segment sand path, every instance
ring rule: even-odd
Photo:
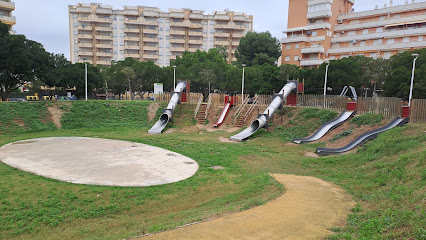
[[[209,221],[180,228],[144,237],[142,239],[195,239],[199,240],[240,239],[248,240],[255,239],[277,239],[281,240],[288,239],[290,240],[323,239],[333,233],[329,230],[344,223],[350,211],[356,204],[351,197],[338,186],[317,178],[291,175],[275,174],[272,176],[279,182],[285,186],[286,191],[283,195],[272,201],[264,205]]]

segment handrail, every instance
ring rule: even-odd
[[[195,119],[197,115],[201,105],[203,97],[201,96],[198,101],[197,106],[194,113],[194,117]]]
[[[207,119],[208,111],[211,105],[212,100],[212,96],[210,93],[208,102],[207,107],[205,113],[205,119]]]
[[[242,110],[249,100],[248,96],[244,102],[243,100],[243,103],[239,106],[237,110],[234,114],[233,116],[239,115]]]
[[[247,119],[251,114],[254,109],[258,104],[258,98],[257,96],[253,103],[248,110],[245,115],[244,121],[245,123]]]

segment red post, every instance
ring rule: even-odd
[[[400,117],[404,118],[408,118],[410,115],[410,106],[402,106],[402,116]]]
[[[347,109],[345,110],[350,111],[356,111],[357,105],[357,103],[355,102],[347,102]]]

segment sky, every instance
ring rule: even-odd
[[[142,6],[157,7],[166,12],[169,8],[188,8],[196,10],[205,10],[205,13],[210,13],[227,9],[238,12],[245,12],[250,15],[254,15],[254,31],[261,32],[268,31],[275,37],[279,39],[282,38],[282,32],[287,29],[288,6],[288,0],[211,0],[207,1],[199,0],[90,0],[43,0],[39,1],[29,0],[14,0],[16,8],[12,14],[16,17],[17,23],[13,29],[19,34],[24,34],[28,38],[42,43],[47,51],[58,54],[64,54],[68,59],[70,53],[69,34],[68,5],[74,5],[77,3],[90,3],[95,2],[120,8],[124,5],[131,6]],[[382,8],[384,4],[389,5],[389,0],[355,0],[355,11],[373,10],[376,5]],[[404,4],[406,0],[393,0],[393,6]],[[422,2],[426,0],[416,0],[416,2]]]

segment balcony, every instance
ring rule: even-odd
[[[92,30],[92,26],[84,26],[80,25],[76,28],[79,30],[86,30],[91,31]]]
[[[134,20],[128,20],[130,19],[124,20],[125,25],[126,24],[143,25],[149,25],[158,26],[158,22],[156,21],[147,21],[143,18],[139,17],[138,19]]]
[[[78,54],[80,56],[93,56],[93,52],[91,51],[79,51]]]
[[[325,60],[317,59],[303,59],[300,61],[300,65],[303,66],[316,66],[321,65],[324,61]]]
[[[228,41],[214,41],[214,44],[217,45],[227,46],[231,43]]]
[[[229,21],[230,19],[229,15],[214,15],[214,20],[220,20]]]
[[[239,46],[239,43],[241,42],[237,41],[233,41],[232,44],[234,46]]]
[[[140,58],[140,54],[138,53],[126,53],[124,54],[125,58],[131,57],[129,58],[135,58],[139,59]]]
[[[95,15],[96,16],[90,17],[78,17],[77,20],[83,22],[89,22],[106,23],[112,23],[112,19],[110,18],[100,18]]]
[[[193,31],[188,31],[188,35],[191,36],[204,36],[203,32]]]
[[[182,18],[182,20],[185,16],[186,15],[182,12],[183,13],[177,12],[171,12],[170,15],[171,18]]]
[[[171,38],[170,41],[170,43],[184,43],[187,41],[185,39],[181,39]]]
[[[125,28],[124,31],[126,33],[139,33],[139,28]]]
[[[241,33],[233,33],[232,36],[234,38],[241,38],[245,36],[245,34]]]
[[[330,18],[332,15],[332,11],[330,10],[322,10],[324,11],[319,11],[308,13],[307,16],[308,19],[313,19]]]
[[[385,44],[381,44],[361,46],[351,47],[333,48],[329,49],[328,52],[329,54],[344,53],[364,52],[371,51],[378,51],[393,50],[406,49],[408,50],[414,48],[424,48],[426,47],[426,43],[425,41],[421,41],[419,42],[409,42],[403,43]]]
[[[105,40],[112,40],[113,38],[113,36],[109,35],[96,35],[96,39]]]
[[[127,49],[140,49],[140,46],[138,45],[125,45],[124,48]]]
[[[170,33],[172,35],[186,35],[186,32],[185,31],[181,31],[171,30]]]
[[[316,5],[319,4],[326,3],[333,4],[333,0],[309,0],[308,2],[308,6]]]
[[[113,57],[112,56],[112,52],[96,52],[96,56]]]
[[[235,23],[231,22],[225,25],[226,24],[217,24],[213,26],[217,29],[227,29],[240,30],[244,30],[245,28],[245,26],[243,25],[236,25]]]
[[[80,39],[91,39],[94,37],[92,35],[86,34],[79,34],[76,36]]]
[[[303,54],[316,53],[324,53],[324,47],[320,46],[312,46],[310,47],[306,47],[301,49],[301,53]]]
[[[284,32],[288,33],[304,31],[314,30],[321,29],[331,29],[331,24],[329,23],[320,23],[316,24],[312,24],[301,27],[293,28],[289,29],[286,31]]]
[[[189,44],[193,44],[202,45],[203,44],[203,40],[189,40],[188,42]]]
[[[157,46],[143,46],[143,50],[148,51],[158,51],[159,49],[159,47]]]
[[[113,45],[111,44],[96,44],[96,48],[97,48],[112,49],[113,47]]]
[[[8,25],[15,25],[16,23],[16,19],[15,17],[3,16],[0,15],[0,21]]]
[[[97,61],[96,62],[97,65],[101,65],[110,66],[111,65],[111,61],[101,60]]]
[[[188,51],[192,53],[196,52],[196,51],[200,49],[198,48],[189,48]]]
[[[426,27],[422,27],[424,28],[418,28],[399,30],[392,30],[376,33],[365,34],[349,36],[341,37],[336,37],[332,38],[332,43],[345,42],[359,41],[366,40],[375,39],[388,38],[392,38],[408,36],[422,35],[426,34]]]
[[[170,51],[175,52],[184,52],[185,50],[185,48],[181,47],[174,47],[170,48]]]
[[[95,30],[98,31],[112,32],[112,27],[95,27]]]
[[[93,60],[85,60],[81,59],[77,61],[79,62],[77,63],[86,63],[93,64]]]
[[[216,37],[224,37],[228,38],[230,35],[230,33],[223,33],[215,32],[214,35]]]
[[[338,20],[346,20],[363,18],[376,15],[384,15],[401,12],[407,12],[419,10],[422,10],[426,8],[426,2],[418,2],[420,3],[411,4],[407,4],[391,7],[385,8],[381,8],[376,10],[372,10],[359,12],[353,12],[345,14],[342,14],[338,16]]]
[[[91,43],[78,43],[78,47],[84,47],[82,48],[87,47],[85,48],[91,47],[89,48],[93,47],[93,44]]]
[[[143,57],[145,59],[157,59],[160,57],[157,55],[144,54]]]
[[[172,60],[176,60],[176,56],[170,56],[169,59]]]
[[[189,17],[191,19],[204,19],[204,18],[203,14],[193,13],[191,13]]]
[[[0,8],[2,9],[11,10],[9,11],[15,10],[15,4],[14,2],[4,1],[0,0]]]
[[[138,37],[130,37],[126,36],[125,38],[124,36],[124,40],[129,41],[138,41],[141,39]]]
[[[422,21],[426,21],[426,16],[425,14],[422,14],[418,15],[414,15],[395,19],[395,18],[383,20],[379,20],[349,24],[340,24],[335,26],[335,32],[342,31],[344,31],[356,29],[364,29],[378,27],[382,27],[387,25],[391,25],[401,23],[415,22]]]
[[[202,24],[192,23],[188,20],[186,20],[182,22],[170,22],[170,26],[182,27],[197,28],[202,28],[203,25]]]
[[[143,32],[149,34],[159,34],[159,30],[155,29],[143,29]]]
[[[280,42],[280,43],[284,44],[288,43],[301,42],[314,42],[323,41],[325,40],[325,36],[310,37],[304,36],[297,36],[295,37],[282,38]]]
[[[146,42],[155,42],[155,43],[159,41],[159,39],[157,38],[148,38],[147,37],[143,38],[143,41]]]
[[[138,16],[139,14],[138,10],[136,9],[124,9],[123,11],[123,15],[128,16]]]

